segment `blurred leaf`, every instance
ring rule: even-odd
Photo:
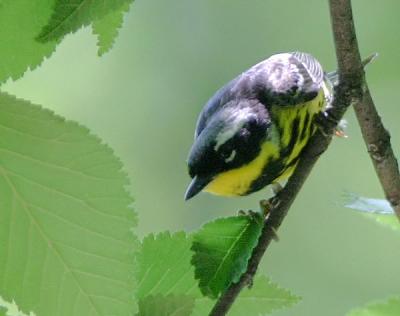
[[[35,316],[35,314],[31,312],[28,314],[26,314],[21,311],[20,310],[15,302],[10,303],[6,301],[0,296],[0,316]]]
[[[200,292],[197,287],[194,277],[194,269],[190,262],[192,254],[190,249],[192,241],[184,232],[179,232],[172,235],[168,232],[156,235],[148,235],[143,241],[141,249],[137,257],[138,266],[136,278],[139,283],[137,294],[138,301],[148,296],[160,294],[166,296],[170,294],[181,295],[191,295],[195,297],[201,296]]]
[[[47,25],[43,27],[37,39],[41,42],[47,42],[53,40],[59,40],[65,35],[76,31],[80,28],[88,25],[94,21],[98,20],[115,11],[120,11],[123,6],[132,2],[134,0],[106,0],[108,1],[100,0],[55,0],[55,4],[54,11]],[[111,24],[109,27],[113,28],[116,26]]]
[[[119,30],[122,26],[124,14],[129,10],[130,3],[124,3],[119,9],[113,12],[110,12],[100,19],[94,21],[92,25],[93,32],[97,37],[98,55],[101,56],[110,50],[114,44],[115,40],[118,35]]]
[[[399,231],[400,231],[400,226],[399,219],[394,215],[372,215],[368,217],[371,217],[379,223],[392,229],[392,230]]]
[[[192,249],[195,253],[193,256],[192,263],[195,267],[195,276],[199,281],[199,285],[203,294],[212,298],[216,298],[221,293],[233,282],[237,282],[246,269],[248,261],[260,235],[263,221],[260,215],[254,213],[254,216],[237,216],[219,219],[204,225],[200,231],[194,234],[194,240]]]
[[[52,11],[52,1],[44,0],[3,0],[0,6],[0,36],[1,40],[0,51],[0,83],[11,77],[14,80],[18,79],[28,68],[33,69],[42,63],[45,57],[49,57],[54,51],[57,43],[53,41],[45,44],[36,42],[35,38],[41,29],[48,21]]]
[[[362,197],[355,194],[348,194],[349,200],[345,205],[345,207],[353,209],[367,213],[366,215],[381,224],[385,226],[389,227],[394,230],[400,230],[400,223],[396,215],[393,216],[394,212],[388,201],[384,199],[375,199]]]
[[[95,0],[80,0],[76,1],[66,0],[54,0],[57,2],[46,0],[2,0],[0,4],[0,37],[3,43],[0,47],[0,84],[9,78],[15,80],[20,78],[27,69],[33,70],[55,51],[56,46],[65,34],[75,31],[81,27],[94,21],[94,33],[98,35],[99,55],[103,54],[111,48],[118,31],[122,24],[123,13],[129,9],[129,4],[134,0],[111,0],[107,1]],[[42,42],[36,41],[38,33]]]
[[[299,297],[292,294],[287,290],[280,288],[275,284],[271,283],[267,277],[261,275],[255,278],[253,287],[250,289],[247,288],[243,290],[235,302],[229,314],[231,316],[244,316],[242,315],[253,316],[266,315],[278,309],[289,307],[300,301]],[[208,298],[196,299],[195,307],[192,316],[200,316],[207,315],[210,311],[215,303],[215,301]]]
[[[394,212],[390,205],[388,201],[384,199],[375,199],[363,197],[357,195],[352,193],[348,194],[349,201],[345,205],[345,207],[365,212],[369,213],[382,214],[394,214]]]
[[[139,312],[136,316],[187,316],[191,315],[194,305],[194,298],[189,296],[182,296],[184,295],[177,296],[171,295],[163,296],[158,294],[154,296],[148,296],[139,301]]]
[[[400,298],[391,298],[390,300],[375,303],[371,303],[367,305],[363,308],[355,309],[349,312],[346,316],[396,316],[400,315]]]
[[[132,315],[135,306],[132,297],[135,285],[132,279],[134,267],[133,254],[137,243],[131,229],[136,225],[136,216],[130,206],[132,201],[125,188],[128,182],[125,174],[121,172],[121,164],[111,150],[85,128],[73,122],[67,121],[49,111],[9,95],[2,93],[0,97],[0,228],[0,292],[8,302],[15,299],[21,309],[34,311],[38,316],[111,315]]]

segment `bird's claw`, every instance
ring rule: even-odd
[[[259,213],[252,210],[245,211],[243,210],[239,210],[238,213],[239,216],[248,216],[252,218],[255,218],[260,216]]]
[[[338,123],[338,124],[335,129],[334,135],[341,138],[346,138],[349,136],[346,133],[347,125],[347,121],[343,119]]]
[[[264,199],[262,200],[260,200],[259,205],[260,203],[260,207],[261,213],[262,213],[264,218],[266,219],[269,215],[272,208],[271,199],[268,200]]]

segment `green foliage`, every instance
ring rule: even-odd
[[[395,297],[397,298],[392,298],[386,301],[371,303],[367,305],[363,308],[356,309],[347,314],[347,316],[395,316],[400,315],[400,297]]]
[[[139,316],[164,315],[170,315],[183,316],[191,314],[194,304],[195,298],[200,298],[201,294],[196,285],[194,277],[194,269],[190,263],[192,254],[191,249],[192,239],[183,232],[179,232],[172,235],[168,232],[155,236],[151,234],[143,240],[141,250],[138,254],[137,259],[138,267],[136,277],[139,284],[136,296],[139,303]]]
[[[353,194],[351,194],[349,200],[345,205],[346,207],[360,211],[366,213],[367,216],[375,221],[396,231],[400,231],[400,223],[392,208],[387,200],[383,199],[375,199],[363,197]]]
[[[289,307],[296,303],[301,299],[297,296],[294,296],[288,291],[279,287],[275,284],[271,283],[267,277],[261,275],[255,278],[253,286],[251,289],[244,289],[236,300],[229,314],[231,316],[241,316],[245,315],[250,316],[256,316],[269,314],[276,310]],[[202,316],[208,314],[215,302],[213,300],[206,298],[196,300],[196,304],[192,316]]]
[[[17,305],[14,301],[10,303],[6,301],[0,296],[0,316],[35,316],[35,314],[31,312],[30,311],[29,315],[24,313],[21,311],[20,310]]]
[[[263,221],[259,215],[224,218],[207,224],[198,232],[189,236],[183,233],[151,235],[145,238],[135,259],[138,244],[132,230],[136,225],[136,217],[130,206],[133,201],[124,189],[128,182],[121,170],[122,166],[110,149],[83,127],[30,103],[0,92],[0,292],[5,298],[0,297],[0,316],[28,316],[22,311],[32,311],[41,316],[109,315],[166,316],[207,315],[218,297],[232,282],[237,282],[247,267],[248,261],[260,235]],[[123,18],[133,0],[53,0],[0,0],[0,37],[5,45],[0,46],[0,84],[9,78],[18,79],[28,68],[33,69],[52,53],[64,36],[90,24],[98,40],[98,54],[102,55],[111,49],[123,22]],[[234,316],[245,315],[251,316],[264,315],[297,302],[299,298],[273,284],[265,276],[257,276],[251,289],[245,289],[239,296],[229,314]],[[132,297],[135,292],[138,310]]]
[[[399,219],[394,215],[371,215],[370,217],[380,224],[390,228],[395,231],[400,231],[400,226]]]
[[[44,0],[4,0],[0,6],[0,37],[1,41],[0,50],[0,83],[5,81],[7,78],[18,79],[28,68],[33,69],[42,63],[45,57],[50,56],[55,49],[57,43],[54,41],[50,41],[45,44],[39,43],[34,39],[51,16],[52,8],[52,1]]]
[[[69,33],[77,31],[81,27],[86,26],[96,20],[102,19],[108,14],[115,11],[119,11],[134,0],[110,0],[106,1],[102,0],[77,0],[73,1],[69,0],[56,0],[55,4],[54,11],[47,25],[43,27],[37,39],[42,42],[46,42],[54,40],[59,40],[64,36]]]
[[[192,249],[195,253],[193,257],[192,262],[195,267],[195,275],[199,282],[200,288],[203,294],[212,298],[216,298],[220,293],[224,292],[232,282],[237,282],[246,269],[248,261],[260,235],[263,222],[261,216],[255,214],[251,216],[240,216],[218,219],[212,222],[205,224],[201,230],[194,235],[194,240]]]
[[[156,235],[149,235],[143,241],[141,250],[138,254],[137,259],[138,264],[137,277],[139,284],[136,296],[139,301],[139,315],[151,315],[150,311],[154,312],[157,306],[163,306],[171,311],[172,315],[187,315],[202,316],[207,315],[215,303],[214,300],[202,296],[198,288],[194,275],[194,269],[190,262],[192,254],[190,250],[193,238],[182,232],[171,234],[167,232]],[[264,315],[277,309],[290,306],[300,299],[273,284],[264,275],[255,278],[254,286],[241,292],[229,315],[240,316],[244,315],[253,316]],[[239,222],[233,221],[233,225],[242,227],[243,219],[248,217],[241,216]],[[250,218],[244,222],[253,224],[255,220]],[[175,302],[181,300],[181,310]],[[216,220],[223,222],[225,226],[228,219]],[[189,313],[193,308],[193,301],[195,305],[193,312]],[[160,315],[156,313],[152,315]]]
[[[191,249],[192,239],[183,232],[179,232],[172,235],[168,232],[161,233],[156,236],[151,234],[144,239],[142,244],[141,251],[138,253],[137,260],[138,267],[136,271],[136,278],[139,285],[136,296],[140,300],[151,295],[162,295],[166,296],[170,294],[181,295],[191,295],[194,297],[201,297],[200,291],[197,289],[194,277],[194,269],[190,262],[192,255]]]
[[[154,296],[149,296],[139,301],[139,312],[137,316],[187,316],[191,315],[194,305],[194,301],[193,297],[180,295],[180,296],[169,295],[165,296],[159,295]]]
[[[45,0],[5,0],[0,3],[0,37],[2,44],[0,48],[0,84],[9,78],[16,80],[21,77],[27,69],[34,69],[42,63],[45,58],[50,56],[54,52],[57,45],[65,35],[93,22],[93,29],[98,38],[99,55],[103,54],[111,48],[123,21],[123,15],[129,8],[129,4],[134,0],[94,1],[90,0],[72,1],[57,0],[55,8],[53,1]],[[39,32],[41,41],[37,40]]]
[[[111,149],[103,144],[85,128],[73,122],[66,121],[50,112],[30,103],[2,93],[0,97],[0,187],[0,227],[0,292],[8,302],[15,299],[21,309],[34,311],[39,316],[110,315],[132,315],[134,303],[131,298],[135,287],[132,278],[134,267],[132,252],[135,248],[136,240],[131,230],[136,224],[136,217],[130,206],[132,201],[125,188],[128,182],[125,174],[121,172],[121,164],[114,156]]]
[[[98,41],[97,40],[98,50],[98,55],[101,56],[107,52],[111,49],[118,34],[119,28],[121,28],[123,21],[124,14],[129,10],[129,3],[125,3],[118,9],[116,11],[107,13],[103,18],[94,21],[92,25],[93,33],[97,35]]]
[[[388,201],[384,199],[375,199],[363,197],[354,194],[350,194],[350,199],[345,205],[346,207],[363,212],[367,217],[372,219],[379,223],[396,231],[400,231],[400,223],[394,212]],[[400,298],[392,298],[384,302],[371,303],[362,308],[354,309],[346,315],[350,316],[393,316],[400,315]]]

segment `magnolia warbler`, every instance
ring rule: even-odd
[[[318,61],[310,54],[299,52],[275,54],[247,70],[217,91],[204,107],[197,122],[194,143],[188,156],[188,169],[192,180],[185,194],[185,200],[189,199],[202,191],[224,196],[243,196],[259,190],[267,185],[276,183],[289,177],[293,172],[299,160],[300,154],[317,127],[315,116],[326,107],[331,97],[329,80]]]

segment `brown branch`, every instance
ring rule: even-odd
[[[383,125],[380,117],[376,109],[368,88],[365,83],[363,98],[357,99],[353,104],[365,143],[379,179],[387,200],[389,201],[399,220],[400,220],[400,176],[397,161],[392,149],[390,141],[390,135]]]
[[[249,285],[268,246],[275,237],[275,233],[280,226],[294,200],[319,157],[327,148],[332,138],[323,135],[332,135],[338,122],[343,116],[348,106],[355,100],[360,100],[363,96],[364,74],[357,43],[353,20],[350,0],[329,0],[331,16],[338,65],[339,83],[335,88],[332,107],[328,110],[329,120],[324,119],[323,132],[319,130],[312,138],[302,154],[301,159],[295,171],[284,188],[273,199],[273,206],[268,217],[265,222],[258,242],[249,261],[247,271],[243,274],[238,283],[233,284],[219,297],[209,316],[221,316],[226,314],[243,288]]]
[[[377,111],[365,80],[362,80],[363,90],[353,94],[353,105],[361,130],[362,134],[372,161],[384,192],[387,199],[390,203],[400,221],[400,175],[397,161],[392,149],[390,141],[390,135],[383,125],[380,117]],[[339,57],[340,52],[347,51],[346,57],[342,59],[338,59],[339,69],[343,76],[350,76],[364,75],[361,70],[355,71],[354,65],[361,68],[358,46],[355,36],[352,42],[341,41],[343,34],[335,31],[344,23],[349,23],[353,24],[351,11],[350,11],[334,18],[332,17],[332,23],[334,32],[336,48],[336,53]],[[348,1],[331,1],[330,3],[332,8],[334,2],[343,3]],[[353,82],[360,82],[358,79]]]

